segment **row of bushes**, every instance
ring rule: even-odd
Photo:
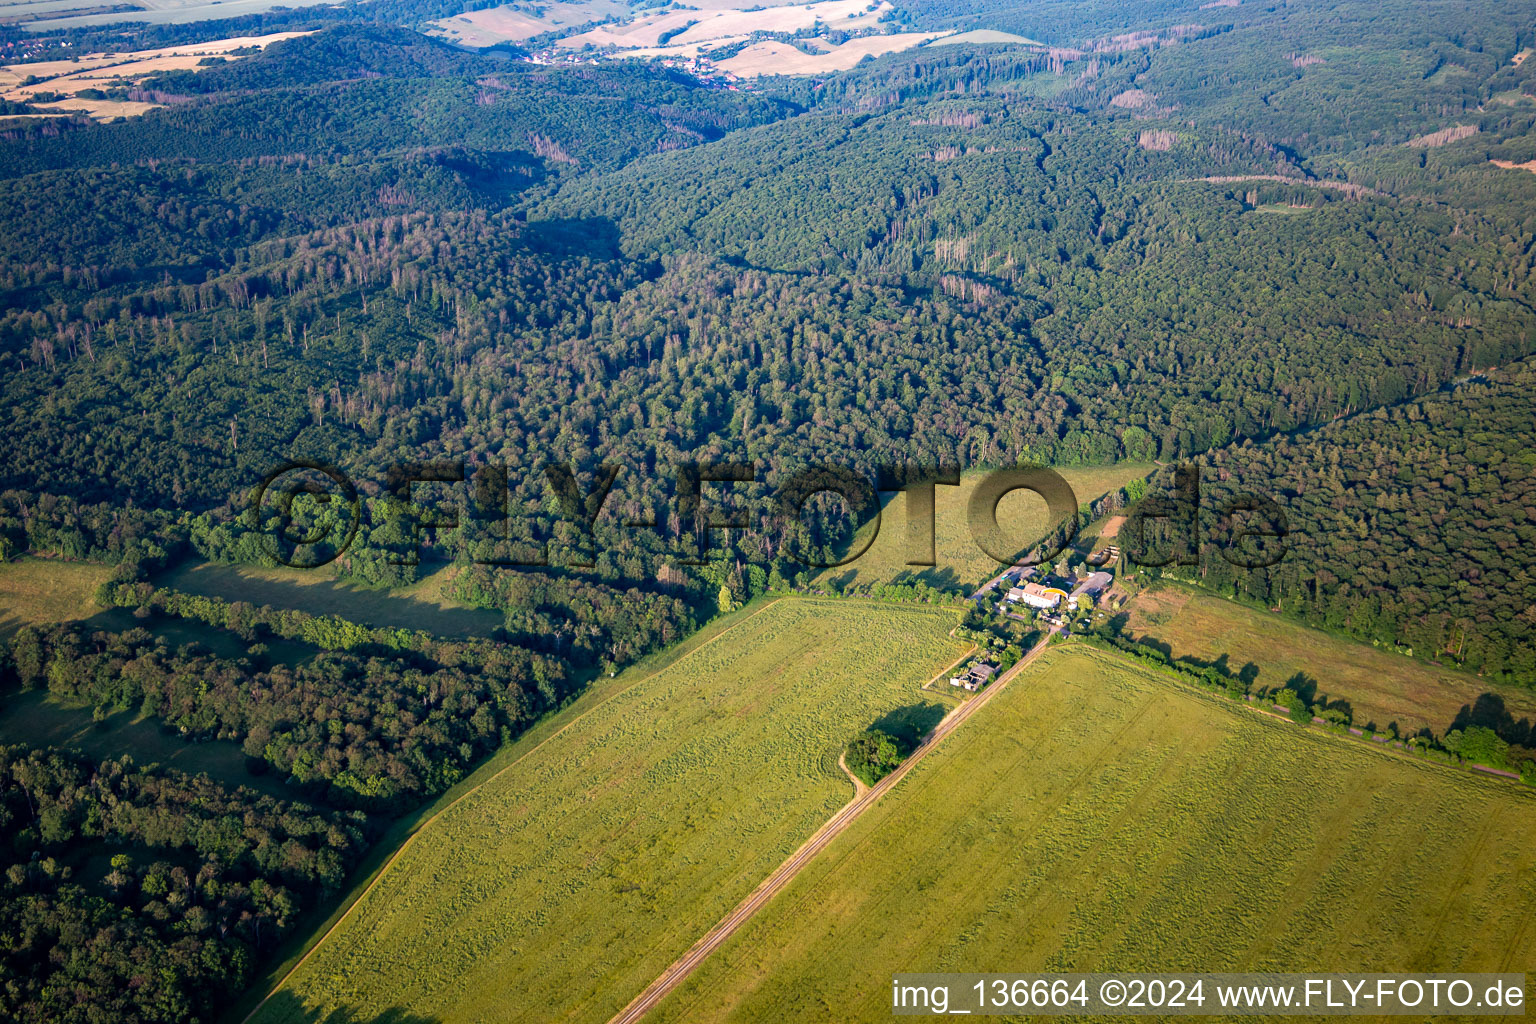
[[[1451,765],[1489,768],[1501,772],[1517,773],[1526,784],[1536,785],[1536,751],[1506,742],[1491,728],[1476,725],[1450,730],[1437,738],[1427,729],[1411,736],[1399,737],[1394,729],[1379,731],[1352,727],[1350,713],[1341,708],[1307,704],[1294,690],[1287,688],[1251,695],[1242,680],[1214,665],[1198,669],[1178,663],[1157,649],[1111,634],[1090,632],[1076,634],[1069,642],[1078,642],[1134,658],[1138,662],[1201,688],[1246,703],[1258,700],[1286,713],[1297,725],[1316,726],[1335,734],[1355,736],[1370,742],[1393,742],[1412,754]]]

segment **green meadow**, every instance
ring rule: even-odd
[[[312,569],[235,565],[190,561],[158,576],[156,584],[183,592],[304,611],[316,615],[333,615],[378,627],[421,629],[446,638],[488,636],[504,622],[499,612],[467,606],[446,595],[445,589],[459,569],[451,565],[438,568],[411,586],[392,589],[372,587],[338,577],[330,566]]]
[[[1267,688],[1291,686],[1315,702],[1348,702],[1357,725],[1373,724],[1382,730],[1394,722],[1402,734],[1411,734],[1426,726],[1439,735],[1450,727],[1464,707],[1473,707],[1484,694],[1494,695],[1514,718],[1536,718],[1536,696],[1527,690],[1496,686],[1469,672],[1435,664],[1306,627],[1296,621],[1200,590],[1169,581],[1142,592],[1126,606],[1126,633],[1164,647],[1174,658],[1187,658],[1204,663],[1222,660],[1234,674],[1251,665],[1256,686]]]
[[[102,609],[94,600],[95,589],[110,576],[110,568],[102,565],[29,557],[24,557],[0,564],[0,639],[9,639],[23,625],[41,626],[65,621],[88,618]]]
[[[846,586],[862,586],[901,579],[925,581],[934,586],[959,586],[970,590],[1001,572],[1004,567],[975,544],[968,521],[968,503],[985,472],[966,473],[958,486],[935,485],[933,530],[935,565],[930,567],[907,565],[911,551],[909,538],[915,533],[924,536],[921,523],[909,524],[908,497],[905,493],[887,494],[875,537],[864,552],[849,564],[824,570],[818,579]],[[1017,490],[1002,497],[995,514],[1003,536],[1025,548],[1047,533],[1052,525],[1045,501],[1030,491]],[[1138,463],[1121,463],[1108,466],[1059,468],[1055,470],[1069,483],[1080,507],[1148,474],[1153,467]],[[867,525],[856,538],[852,550],[865,543],[872,529]]]
[[[751,890],[854,793],[836,761],[848,738],[874,723],[924,729],[936,723],[944,707],[919,687],[960,656],[965,646],[950,637],[956,611],[853,601],[784,598],[765,605],[656,670],[632,669],[553,730],[541,727],[497,756],[499,770],[423,826],[253,1018],[263,1024],[315,1019],[338,1007],[363,1020],[394,1011],[442,1021],[606,1021]]]
[[[1536,795],[1506,782],[1480,779],[1274,719],[1176,683],[1097,650],[1068,647],[1050,651],[932,754],[656,1008],[651,1022],[889,1021],[890,976],[896,972],[1233,971],[1526,971],[1535,961]]]

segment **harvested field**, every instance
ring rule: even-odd
[[[775,42],[761,42],[748,47],[735,57],[719,62],[720,67],[742,77],[753,77],[776,74],[789,75],[810,75],[850,69],[867,57],[879,56],[912,48],[941,37],[944,33],[897,33],[851,39],[823,53],[807,54],[787,44]]]
[[[1536,798],[1522,788],[1453,771],[1259,716],[1098,651],[1070,647],[1049,652],[922,762],[887,799],[874,806],[663,1002],[648,1020],[663,1024],[733,1021],[889,1022],[891,974],[898,972],[1018,972],[1228,970],[1304,971],[1521,971],[1536,958],[1536,892],[1527,882],[1536,864]]]
[[[136,80],[155,73],[176,70],[199,70],[209,58],[240,59],[227,54],[252,47],[263,48],[276,42],[306,34],[301,32],[283,32],[260,36],[244,36],[158,49],[117,53],[94,53],[72,60],[10,65],[0,68],[0,97],[25,103],[38,93],[64,93],[68,98],[43,104],[39,109],[62,112],[79,111],[101,119],[137,115],[154,108],[155,104],[136,101],[75,98],[74,94],[89,89],[105,90],[129,86]],[[40,79],[28,85],[20,84],[29,77]]]
[[[885,716],[917,716],[931,727],[943,710],[919,688],[966,647],[950,637],[954,612],[856,602],[785,598],[763,607],[652,675],[634,669],[617,681],[625,686],[542,741],[515,743],[507,768],[425,826],[255,1018],[257,1022],[300,1021],[344,1005],[367,1019],[394,1011],[443,1020],[606,1021],[744,896],[853,794],[837,760],[847,739]]]
[[[929,44],[935,46],[964,44],[983,45],[1026,45],[1043,46],[1048,44],[1022,36],[1006,32],[984,29],[979,29],[946,36]]]
[[[763,5],[745,2],[714,5],[705,10],[693,5],[659,14],[643,16],[628,22],[605,26],[562,40],[560,45],[578,48],[587,44],[625,49],[659,46],[664,42],[684,44],[749,35],[754,32],[795,32],[813,28],[820,24],[851,30],[871,23],[889,5],[888,0],[822,0],[811,4]]]
[[[1155,640],[1176,658],[1193,658],[1204,664],[1221,659],[1234,674],[1250,663],[1257,668],[1256,685],[1266,687],[1293,685],[1316,688],[1313,701],[1347,701],[1357,725],[1397,723],[1400,732],[1413,732],[1424,726],[1443,734],[1464,707],[1474,706],[1482,694],[1496,694],[1515,718],[1536,718],[1536,694],[1516,689],[1499,689],[1469,673],[1435,665],[1311,629],[1286,618],[1184,586],[1163,584],[1138,596],[1125,610],[1129,616],[1126,631],[1139,639]]]
[[[473,11],[440,20],[432,24],[433,34],[440,35],[466,46],[486,47],[509,41],[515,42],[562,29],[567,30],[611,17],[627,15],[632,8],[618,0],[569,0],[545,4],[519,3]]]
[[[336,0],[98,0],[18,0],[0,3],[0,23],[8,22],[30,31],[44,31],[131,22],[155,24],[184,24],[207,20],[224,20],[262,13],[278,7],[299,8],[332,3]]]

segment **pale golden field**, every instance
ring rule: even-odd
[[[747,36],[728,36],[715,39],[711,39],[683,44],[669,45],[657,47],[645,47],[624,51],[622,56],[627,57],[644,58],[693,57],[748,38]]]
[[[614,0],[568,0],[547,5],[524,2],[471,12],[434,22],[433,31],[464,45],[483,47],[506,41],[520,41],[549,31],[571,28],[617,14],[621,20],[559,39],[555,45],[576,51],[588,45],[617,52],[616,56],[645,58],[690,57],[749,38],[755,32],[801,32],[814,29],[853,30],[873,28],[892,7],[890,0],[817,0],[808,4],[738,0],[690,0],[661,12],[621,18],[630,9]],[[772,74],[817,74],[849,69],[864,59],[915,47],[947,35],[942,33],[903,33],[856,38],[835,46],[818,37],[805,42],[819,53],[807,53],[782,42],[758,42],[718,64],[724,70],[744,78]],[[977,41],[1025,41],[1019,37],[993,38],[982,33]]]
[[[827,0],[806,4],[766,5],[746,0],[712,6],[708,10],[691,5],[683,9],[639,17],[629,22],[605,26],[559,41],[562,46],[578,48],[589,43],[596,46],[629,49],[659,46],[661,35],[680,30],[668,43],[683,44],[745,36],[755,32],[793,32],[814,27],[819,23],[838,28],[851,29],[871,24],[890,5],[887,0]]]
[[[1137,596],[1126,608],[1128,634],[1160,642],[1177,658],[1190,657],[1207,663],[1225,657],[1228,669],[1235,674],[1250,664],[1257,668],[1256,686],[1268,688],[1293,685],[1298,676],[1317,689],[1313,701],[1348,701],[1357,725],[1373,723],[1380,729],[1395,723],[1403,734],[1426,727],[1441,735],[1464,707],[1473,705],[1481,694],[1496,693],[1514,718],[1536,718],[1536,696],[1526,690],[1496,687],[1470,673],[1433,664],[1312,629],[1294,621],[1199,590],[1167,582]]]
[[[935,486],[934,534],[936,566],[907,566],[909,538],[914,530],[907,519],[907,498],[904,493],[891,496],[884,506],[875,540],[861,556],[849,564],[824,570],[818,578],[823,582],[835,580],[846,586],[891,582],[900,579],[921,579],[935,586],[963,586],[969,592],[1007,568],[982,551],[972,539],[967,519],[967,503],[984,473],[965,474],[959,486]],[[1051,523],[1045,501],[1029,491],[1016,491],[1004,497],[997,509],[997,520],[1011,541],[1016,538],[1020,549],[1024,549],[1046,533]],[[1150,473],[1150,464],[1124,463],[1102,467],[1070,467],[1057,470],[1072,488],[1081,506]],[[867,527],[856,543],[868,534]]]
[[[281,32],[258,36],[243,36],[156,49],[115,53],[92,53],[76,59],[25,64],[0,67],[0,97],[24,102],[37,93],[66,93],[70,98],[43,105],[40,109],[52,111],[81,111],[98,118],[133,116],[154,108],[154,104],[132,101],[74,99],[73,94],[86,89],[105,89],[132,85],[134,81],[154,73],[175,70],[199,70],[202,60],[252,46],[263,48],[281,40],[307,34],[302,32]],[[30,75],[42,80],[29,85],[20,85]]]
[[[912,48],[942,37],[945,33],[897,33],[851,39],[820,54],[807,54],[787,44],[776,42],[761,42],[748,47],[735,57],[719,62],[719,66],[741,77],[753,77],[765,75],[810,75],[850,69],[867,57],[888,54]]]
[[[986,29],[978,29],[944,37],[941,41],[932,45],[972,44],[983,45],[1031,45],[1042,46],[1047,45],[1039,41],[1011,33]]]
[[[80,28],[130,22],[141,22],[155,25],[184,24],[201,21],[226,20],[263,13],[278,7],[299,8],[331,3],[335,0],[131,0],[130,4],[115,0],[0,0],[0,21],[32,31]]]
[[[614,16],[626,15],[631,9],[621,0],[561,0],[551,3],[519,3],[469,12],[440,20],[430,26],[431,32],[471,47],[486,47],[509,41],[518,41],[560,29],[568,29]]]

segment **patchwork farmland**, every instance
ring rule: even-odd
[[[308,34],[303,32],[280,32],[257,36],[243,36],[141,51],[83,54],[72,59],[0,66],[0,99],[30,103],[38,96],[59,98],[36,100],[39,116],[53,116],[66,112],[79,112],[100,119],[141,115],[158,104],[135,99],[105,98],[101,90],[131,88],[140,80],[161,72],[198,69],[247,56],[277,42]]]

